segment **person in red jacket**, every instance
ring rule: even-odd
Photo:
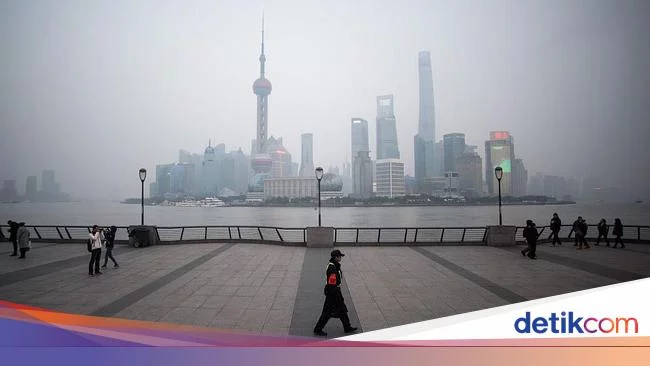
[[[356,332],[357,328],[351,326],[349,318],[347,314],[348,310],[344,302],[344,299],[340,288],[342,275],[340,262],[344,254],[339,250],[335,250],[331,252],[331,258],[327,266],[326,273],[326,283],[324,291],[326,297],[323,307],[322,313],[314,329],[314,334],[320,336],[325,336],[328,334],[322,330],[330,318],[339,318],[343,325],[345,333]]]

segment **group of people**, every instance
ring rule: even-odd
[[[529,247],[521,251],[523,256],[527,256],[532,259],[536,259],[536,246],[537,240],[540,234],[537,230],[535,223],[531,220],[527,220],[523,235]],[[589,228],[585,220],[579,215],[572,225],[572,230],[575,234],[574,239],[574,246],[579,247],[576,249],[589,249],[590,247],[586,239],[586,235]],[[551,219],[550,224],[551,233],[547,240],[552,240],[552,246],[563,244],[559,237],[559,231],[561,230],[562,222],[557,213],[554,213]],[[597,225],[598,235],[595,245],[599,245],[602,238],[605,242],[607,247],[611,247],[608,237],[609,229],[607,222],[603,217]],[[620,218],[616,218],[614,222],[614,227],[611,233],[616,236],[613,248],[617,248],[620,243],[621,248],[625,248],[622,238],[623,234],[623,226]]]
[[[25,227],[25,223],[20,221],[20,223],[10,220],[6,223],[9,225],[9,239],[12,243],[13,247],[13,251],[11,256],[18,256],[18,252],[20,252],[19,259],[26,259],[26,254],[31,248],[30,234],[29,230]]]
[[[112,254],[114,246],[115,235],[117,230],[116,226],[111,226],[107,231],[97,225],[94,225],[89,236],[88,250],[91,252],[91,256],[89,266],[89,276],[101,275],[100,266],[102,248],[105,247],[106,251],[104,263],[101,267],[102,269],[107,267],[108,259],[110,258],[114,264],[114,268],[119,268],[119,266]]]

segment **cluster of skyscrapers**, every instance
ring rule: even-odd
[[[42,170],[41,181],[41,190],[38,189],[38,176],[28,176],[26,180],[24,197],[18,192],[15,180],[4,180],[2,189],[0,189],[0,202],[10,202],[26,200],[30,202],[66,202],[70,200],[69,194],[61,192],[61,184],[55,180],[55,170]]]
[[[374,196],[391,198],[412,194],[436,195],[454,197],[474,197],[496,193],[494,171],[495,166],[502,167],[504,174],[501,184],[502,195],[526,195],[527,172],[521,159],[516,159],[512,135],[504,131],[491,132],[490,138],[485,144],[485,165],[476,151],[478,147],[466,145],[464,133],[452,133],[444,135],[442,140],[436,142],[435,117],[431,55],[427,50],[418,54],[419,90],[419,115],[418,130],[414,138],[415,178],[407,177],[399,149],[393,95],[381,95],[376,98],[376,153],[374,158],[369,146],[368,121],[362,118],[351,118],[351,164],[345,162],[341,176],[331,169],[322,180],[325,197],[339,197],[347,193],[357,198],[366,199]],[[257,137],[252,141],[250,157],[240,150],[226,153],[224,144],[208,145],[203,156],[181,152],[178,163],[156,166],[156,182],[150,187],[153,196],[188,193],[220,196],[246,194],[249,200],[261,200],[279,197],[298,198],[313,196],[316,188],[313,158],[313,135],[307,132],[301,136],[302,147],[300,165],[292,162],[291,154],[284,148],[281,138],[269,137],[268,99],[273,87],[265,74],[264,31],[262,26],[262,36],[259,77],[253,84],[253,92],[257,98]]]

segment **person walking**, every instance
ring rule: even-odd
[[[18,227],[18,223],[15,222],[11,220],[10,219],[7,223],[9,226],[9,239],[12,243],[13,247],[13,252],[10,256],[17,256],[18,254],[18,244],[17,237]]]
[[[89,235],[89,239],[91,242],[91,257],[89,265],[89,275],[92,276],[97,275],[101,275],[100,269],[101,251],[103,239],[103,230],[96,225],[93,225],[92,231]]]
[[[623,242],[621,237],[623,236],[623,226],[621,221],[620,218],[616,218],[614,224],[613,232],[611,233],[616,236],[613,248],[617,248],[617,246],[620,242],[621,248],[625,248],[625,246]]]
[[[535,224],[531,219],[526,221],[527,226],[524,228],[523,235],[527,242],[528,246],[527,248],[521,251],[522,255],[526,257],[526,253],[530,259],[536,259],[536,241],[538,237],[538,233]]]
[[[552,218],[550,222],[551,235],[550,240],[552,236],[552,243],[554,247],[556,244],[560,245],[562,244],[559,238],[559,233],[562,224],[560,219],[557,213],[554,213]]]
[[[344,254],[339,250],[333,250],[326,269],[326,284],[324,290],[326,296],[321,315],[313,331],[315,335],[322,336],[328,335],[323,329],[331,317],[339,318],[343,325],[345,333],[356,332],[357,328],[351,326],[349,318],[347,314],[348,310],[344,301],[340,286],[342,278],[341,264],[340,263]]]
[[[587,224],[585,219],[581,217],[580,225],[580,229],[582,234],[581,236],[581,240],[580,245],[578,249],[582,249],[584,244],[584,249],[589,249],[590,247],[587,242],[586,237],[588,229],[588,224]]]
[[[601,239],[602,237],[606,243],[606,246],[609,247],[610,243],[608,239],[609,225],[607,225],[606,221],[603,217],[598,224],[597,226],[598,232],[598,237],[596,242],[595,245],[598,246]]]
[[[578,246],[578,245],[581,241],[580,235],[581,236],[582,235],[580,223],[581,223],[582,218],[583,217],[579,216],[578,217],[573,223],[572,227],[574,234],[574,246]]]
[[[114,242],[117,229],[116,226],[111,226],[109,230],[105,234],[106,251],[104,263],[101,268],[106,268],[109,257],[114,264],[114,268],[119,268],[118,264],[112,255],[112,251],[114,246]]]
[[[17,240],[20,251],[19,259],[26,259],[26,254],[30,249],[31,246],[29,230],[25,227],[25,223],[23,222],[16,225],[18,226],[17,233]]]

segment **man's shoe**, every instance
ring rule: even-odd
[[[526,250],[522,250],[521,252],[522,256],[526,257],[524,256],[526,256],[525,251]]]
[[[585,249],[590,249],[590,246],[589,245],[585,245]]]
[[[327,336],[327,333],[321,330],[318,331],[314,330],[314,334],[318,336]]]
[[[102,265],[101,267],[102,269],[108,267],[106,265]]]
[[[99,272],[99,271],[94,274],[99,275],[103,274],[103,272]]]
[[[120,267],[119,264],[115,264],[114,267],[115,268],[119,268]]]
[[[344,333],[350,333],[354,332],[359,328],[354,327],[350,327],[350,328],[344,330]]]
[[[16,253],[14,253],[9,256],[15,256],[19,255]]]
[[[27,257],[23,256],[19,256],[19,259],[24,259]]]

